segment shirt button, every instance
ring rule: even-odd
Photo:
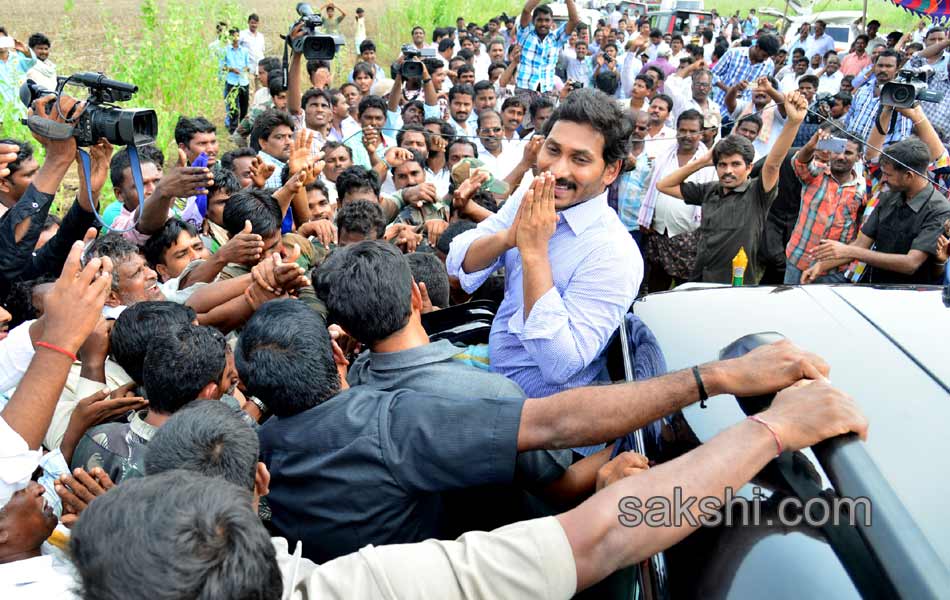
[[[33,209],[37,209],[39,206],[38,204],[34,202],[31,206]]]

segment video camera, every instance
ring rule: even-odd
[[[943,101],[944,93],[930,90],[928,86],[928,80],[933,71],[932,67],[926,65],[921,67],[901,69],[894,80],[883,85],[880,94],[880,101],[882,105],[900,108],[910,108],[918,101],[937,102]]]
[[[413,59],[417,58],[422,59],[436,57],[436,50],[432,48],[424,48],[420,50],[411,44],[406,44],[401,47],[402,54],[405,59],[401,66],[400,73],[403,79],[421,79],[423,75],[423,67],[422,63]]]
[[[64,139],[75,137],[79,147],[93,146],[103,137],[113,145],[136,146],[154,142],[158,129],[157,115],[153,109],[125,109],[114,106],[114,102],[129,101],[138,90],[137,86],[106,78],[102,73],[84,72],[65,77],[59,77],[56,91],[45,89],[29,79],[20,87],[20,99],[29,109],[37,98],[49,95],[60,96],[65,85],[74,83],[85,86],[90,92],[85,108],[74,124],[56,123],[44,117],[50,115],[34,115],[25,121],[32,131],[51,139]],[[50,103],[49,110],[54,110],[54,106]]]
[[[296,10],[301,18],[291,26],[291,32],[299,24],[303,24],[304,35],[293,40],[288,33],[287,40],[293,50],[304,55],[307,60],[332,60],[336,53],[337,49],[345,44],[343,37],[337,34],[322,33],[319,29],[325,24],[320,14],[314,14],[310,5],[304,2],[296,4]]]

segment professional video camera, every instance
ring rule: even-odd
[[[302,22],[305,35],[294,39],[288,34],[287,39],[294,51],[302,53],[307,60],[332,60],[338,48],[345,44],[343,37],[337,34],[328,34],[320,32],[318,28],[322,28],[324,22],[322,16],[318,14],[314,14],[309,4],[302,2],[297,4],[296,9],[301,18],[291,26],[291,32],[298,24]]]
[[[84,72],[65,77],[59,77],[56,91],[44,89],[29,78],[20,88],[20,99],[29,108],[37,98],[48,95],[59,96],[66,84],[79,84],[85,86],[90,92],[85,108],[76,121],[70,125],[51,121],[43,117],[50,115],[34,115],[25,121],[32,131],[51,139],[66,139],[75,136],[78,146],[92,146],[104,137],[113,145],[140,145],[153,142],[157,134],[158,120],[155,111],[151,109],[125,109],[114,106],[113,103],[127,101],[138,91],[138,86],[106,78],[102,73]],[[49,104],[48,110],[55,110],[54,104]]]
[[[928,89],[928,79],[933,73],[932,67],[926,65],[921,67],[901,69],[893,81],[885,83],[882,87],[880,94],[880,101],[882,105],[900,108],[910,108],[918,101],[937,102],[943,101],[944,93]]]
[[[413,59],[417,58],[422,59],[436,57],[436,50],[432,48],[424,48],[420,50],[410,43],[402,46],[402,54],[405,59],[401,66],[400,73],[403,79],[420,79],[423,75],[423,66],[421,62]]]

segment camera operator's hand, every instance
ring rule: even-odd
[[[913,123],[917,123],[921,119],[926,117],[919,102],[917,102],[911,107],[895,107],[898,113],[912,121]]]
[[[164,173],[157,185],[156,193],[160,194],[161,198],[167,199],[176,198],[187,198],[195,195],[213,185],[214,181],[212,171],[205,167],[188,167],[187,158],[183,150],[178,149],[179,159],[177,165]]]
[[[29,113],[57,123],[73,124],[79,117],[85,108],[85,103],[63,94],[58,97],[51,95],[44,96],[35,100]],[[34,138],[45,148],[47,162],[54,161],[58,164],[68,166],[75,158],[77,146],[75,138],[71,136],[65,140],[52,140],[31,131]]]
[[[106,298],[111,290],[113,264],[109,257],[92,258],[84,268],[79,264],[84,244],[80,240],[73,244],[60,276],[48,294],[44,306],[44,316],[43,341],[67,350],[76,353],[99,322]]]
[[[262,190],[265,186],[267,181],[275,171],[276,167],[273,165],[264,161],[259,157],[255,156],[252,160],[250,166],[250,174],[254,187]]]
[[[77,173],[80,183],[78,200],[82,208],[88,212],[93,212],[96,208],[103,187],[108,176],[111,159],[113,152],[113,146],[103,137],[100,141],[89,149],[90,161],[90,176],[91,182],[90,187],[92,199],[96,206],[89,206],[84,170],[77,154]]]
[[[18,153],[20,149],[18,145],[14,144],[10,144],[0,143],[0,178],[8,177],[10,173],[8,166],[11,163],[16,161]]]

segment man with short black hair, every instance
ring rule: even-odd
[[[378,204],[364,200],[351,200],[341,206],[337,213],[336,221],[338,234],[338,246],[342,247],[363,241],[381,239],[385,233],[386,223],[381,209]]]
[[[270,188],[278,188],[282,187],[281,178],[281,171],[288,162],[293,145],[294,122],[288,113],[274,109],[262,113],[255,122],[251,135],[251,146],[258,149],[258,156],[265,162],[275,167],[273,174],[266,180],[265,187]]]
[[[601,354],[636,295],[642,276],[642,258],[630,235],[606,200],[606,188],[619,175],[630,127],[613,100],[601,92],[586,89],[572,92],[545,125],[547,136],[536,159],[539,174],[522,196],[512,195],[498,213],[481,222],[476,229],[456,237],[447,260],[448,274],[459,278],[465,290],[474,291],[498,268],[506,266],[507,292],[493,322],[490,349],[492,369],[513,379],[529,394],[548,393],[600,380],[604,363]]]
[[[130,422],[102,424],[87,431],[73,453],[70,466],[88,471],[101,467],[115,484],[128,477],[144,476],[145,447],[155,432],[171,415],[195,399],[217,400],[230,389],[235,378],[233,371],[227,368],[227,347],[223,335],[216,329],[188,324],[174,329],[159,332],[149,343],[143,364],[141,384],[149,401],[149,408],[134,414]]]
[[[851,109],[844,118],[845,129],[860,139],[867,140],[881,107],[880,95],[883,85],[894,80],[898,73],[902,60],[899,53],[891,49],[885,49],[878,54],[873,63],[874,80],[862,86],[854,95]],[[885,140],[885,144],[893,143],[906,138],[911,134],[914,124],[902,115],[898,113],[895,125],[891,127]]]
[[[40,86],[48,90],[55,90],[57,86],[57,78],[56,65],[49,58],[51,43],[50,39],[45,35],[41,33],[33,33],[28,39],[27,44],[29,48],[36,57],[36,61],[33,65],[26,73],[26,78],[31,79]]]
[[[743,249],[748,258],[748,265],[744,274],[744,281],[750,284],[758,283],[762,270],[759,261],[759,251],[767,213],[776,196],[780,167],[806,114],[807,102],[799,92],[793,90],[785,99],[786,122],[780,134],[769,152],[759,178],[749,179],[756,151],[747,139],[734,135],[723,138],[704,159],[690,163],[663,177],[657,184],[658,191],[683,200],[688,204],[699,205],[703,208],[698,251],[693,280],[727,284],[733,281],[732,259]],[[685,183],[686,178],[699,169],[714,164],[719,180],[701,184]]]
[[[554,73],[559,54],[576,26],[580,21],[574,0],[566,0],[568,16],[567,22],[552,31],[554,23],[552,10],[548,5],[540,5],[540,0],[527,0],[520,16],[517,32],[517,42],[522,48],[517,69],[516,90],[517,95],[527,95],[532,100],[541,94],[552,91],[554,87]]]
[[[711,98],[716,102],[722,104],[729,88],[743,81],[749,82],[757,80],[761,77],[771,76],[774,71],[774,65],[771,59],[778,51],[780,44],[777,38],[771,34],[765,34],[759,36],[753,46],[730,48],[712,68],[714,90]],[[751,94],[751,90],[745,90],[742,95],[742,99],[749,100]]]

